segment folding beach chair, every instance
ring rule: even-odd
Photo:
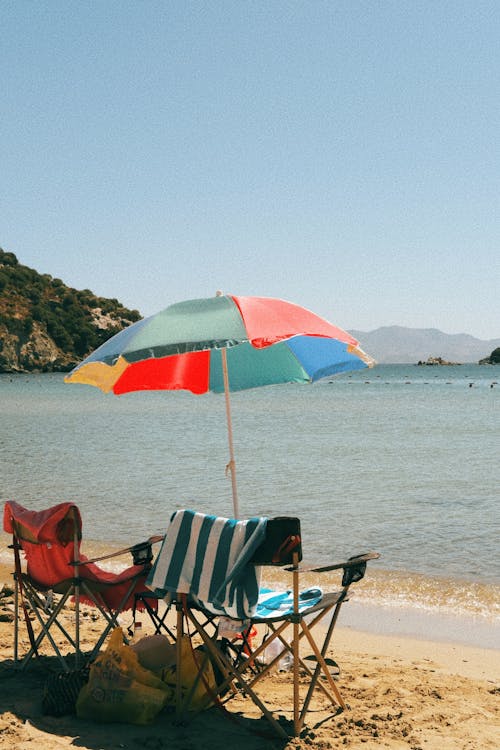
[[[321,691],[336,711],[346,707],[329,669],[327,653],[342,604],[346,601],[350,586],[363,578],[368,561],[380,557],[375,551],[355,556],[344,562],[321,566],[301,567],[302,549],[299,519],[287,517],[241,521],[219,518],[189,511],[179,511],[172,516],[162,547],[147,581],[153,593],[138,596],[144,599],[166,596],[177,609],[176,637],[179,644],[185,632],[202,640],[206,651],[221,676],[213,700],[221,703],[220,698],[225,695],[224,704],[236,690],[245,693],[261,711],[279,736],[288,738],[288,733],[272,714],[258,690],[260,681],[288,652],[293,659],[293,734],[300,734],[315,690]],[[342,582],[339,591],[326,593],[318,588],[300,590],[300,573],[320,573],[334,570],[342,571]],[[291,588],[285,592],[275,592],[259,588],[260,568],[264,565],[280,566],[291,575]],[[189,709],[189,696],[182,695],[182,650],[178,647],[177,717],[182,718]],[[266,666],[258,667],[263,655],[273,642],[279,642],[278,654]],[[256,648],[250,635],[259,630],[263,641]],[[302,646],[308,646],[315,663],[312,668]],[[308,684],[303,695],[301,683],[304,675]],[[317,627],[327,615],[326,628]],[[313,637],[313,628],[321,637]]]
[[[97,654],[109,633],[117,624],[117,618],[123,612],[134,607],[136,594],[144,589],[146,577],[151,567],[152,555],[151,544],[155,538],[126,549],[133,554],[133,564],[122,572],[116,573],[106,571],[96,565],[97,561],[128,552],[124,550],[90,560],[80,552],[82,533],[82,520],[77,506],[68,502],[59,504],[42,511],[28,510],[15,501],[7,501],[4,507],[4,530],[12,535],[15,567],[14,576],[15,584],[14,661],[23,668],[39,651],[42,641],[48,641],[65,671],[69,671],[68,659],[63,656],[62,649],[64,644],[73,650],[69,662],[78,668],[84,660],[80,645],[80,604],[85,603],[97,608],[104,619],[104,627],[91,653],[85,656],[85,661],[90,662]],[[19,623],[24,618],[31,647],[23,657],[19,658]],[[74,603],[74,628],[64,624],[61,615],[66,604]],[[22,570],[21,551],[26,561],[26,572]]]

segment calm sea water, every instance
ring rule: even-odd
[[[500,497],[500,368],[492,366],[420,367],[412,365],[386,366],[336,377],[313,386],[276,386],[233,394],[231,399],[241,516],[294,514],[301,517],[305,552],[312,561],[329,561],[372,548],[383,555],[368,577],[361,596],[393,605],[436,608],[444,612],[465,612],[490,618],[500,613],[499,501]],[[87,386],[65,385],[62,375],[0,375],[0,500],[15,499],[29,507],[40,508],[70,499],[81,507],[87,549],[127,544],[164,530],[172,510],[184,507],[222,515],[232,515],[231,483],[224,474],[228,458],[224,397],[212,394],[197,396],[182,392],[150,392],[114,397]],[[0,560],[8,554],[3,536]]]

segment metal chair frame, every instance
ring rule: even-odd
[[[20,555],[24,548],[22,543],[39,544],[13,516],[11,522],[13,531],[11,548],[14,552],[14,636],[13,653],[15,666],[25,669],[33,657],[39,654],[39,649],[44,640],[48,641],[63,670],[69,671],[91,661],[95,658],[112,629],[118,625],[117,620],[141,579],[145,578],[150,568],[151,554],[144,556],[144,551],[151,547],[151,543],[158,540],[155,536],[147,541],[119,551],[89,560],[73,559],[68,577],[51,585],[45,585],[22,570]],[[138,562],[143,567],[128,579],[118,581],[122,585],[129,583],[116,607],[109,607],[102,596],[105,591],[113,588],[116,583],[90,580],[85,578],[85,565],[122,555],[130,551],[136,560],[140,561],[143,554],[144,563]],[[105,620],[105,626],[90,653],[84,654],[81,649],[80,632],[81,601],[82,597],[95,607]],[[74,601],[74,631],[70,632],[58,618],[71,597]],[[31,646],[23,656],[19,656],[20,632],[19,624],[23,614]],[[64,656],[51,631],[53,627],[58,629],[67,644],[74,652],[69,659]],[[73,522],[73,543],[75,551],[79,550],[80,541],[76,505],[68,513]],[[34,613],[38,626],[36,633],[29,613]]]
[[[236,651],[228,639],[218,637],[217,617],[184,594],[171,594],[169,606],[175,606],[176,612],[177,671],[176,716],[178,720],[185,720],[189,710],[189,700],[182,696],[181,686],[182,678],[181,641],[184,634],[197,635],[202,641],[208,654],[223,676],[212,698],[216,702],[225,704],[236,691],[246,694],[262,712],[276,735],[282,738],[289,738],[289,734],[274,716],[256,690],[258,684],[287,652],[293,657],[293,734],[298,735],[302,731],[314,692],[318,690],[326,697],[336,712],[347,708],[325,660],[342,604],[347,601],[350,586],[363,578],[368,561],[379,558],[379,553],[373,552],[357,555],[343,562],[306,568],[300,564],[302,556],[299,519],[286,518],[268,519],[268,524],[272,524],[271,546],[266,539],[251,564],[280,566],[292,576],[293,610],[285,616],[281,614],[272,618],[253,617],[241,633],[242,645]],[[324,572],[342,570],[342,585],[339,591],[325,593],[319,603],[304,609],[299,608],[300,574]],[[258,668],[259,657],[274,639],[279,639],[283,651],[269,664]],[[265,624],[269,629],[269,634],[258,647],[253,647],[248,635],[253,627]],[[319,645],[311,632],[327,615],[332,615],[324,636]],[[302,641],[308,645],[316,661],[316,667],[311,669],[299,652]],[[305,696],[301,696],[300,675],[301,670],[309,677],[309,683]],[[161,632],[164,623],[157,618],[155,632]],[[155,595],[151,593],[137,596],[146,599]],[[285,638],[285,632],[291,630],[291,639]],[[290,528],[295,528],[295,532],[290,535]],[[284,535],[279,536],[281,525]],[[323,675],[326,685],[319,679]]]

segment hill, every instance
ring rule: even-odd
[[[79,291],[65,285],[62,281],[47,274],[40,274],[36,271],[19,263],[16,255],[0,250],[0,372],[61,371],[68,370],[112,335],[141,317],[137,310],[128,310],[118,300],[97,297],[88,289]]]
[[[67,371],[93,350],[118,331],[141,318],[139,311],[126,309],[118,300],[98,297],[88,289],[77,290],[67,286],[59,279],[20,264],[16,256],[0,249],[0,372]],[[466,334],[448,335],[436,329],[414,329],[391,325],[368,332],[353,330],[349,332],[361,342],[361,347],[381,363],[416,363],[434,357],[456,362],[476,362],[489,356],[494,349],[500,347],[500,339],[481,340]]]
[[[500,339],[481,340],[467,334],[447,334],[437,329],[415,329],[398,326],[380,327],[370,332],[364,332],[357,330],[348,331],[360,341],[361,347],[372,356],[381,364],[388,363],[416,363],[420,361],[426,361],[430,357],[440,357],[445,360],[462,363],[477,362],[481,359],[488,357],[494,349],[500,346]]]

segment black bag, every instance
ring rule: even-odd
[[[47,680],[44,686],[44,690],[42,700],[42,714],[58,717],[70,714],[74,714],[76,709],[76,702],[81,689],[88,682],[89,676],[89,668],[88,666],[81,669],[68,672],[63,672],[51,675]]]

